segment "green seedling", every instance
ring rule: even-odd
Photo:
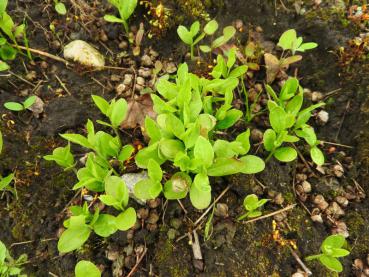
[[[233,126],[242,115],[242,112],[232,108],[233,91],[227,86],[222,86],[225,80],[221,79],[208,80],[202,79],[188,72],[187,64],[182,64],[178,70],[175,84],[162,77],[157,84],[157,90],[160,96],[153,94],[151,95],[154,105],[154,109],[158,115],[156,121],[147,117],[145,121],[145,129],[150,139],[149,146],[141,150],[136,156],[136,164],[142,168],[149,168],[149,174],[154,176],[151,172],[156,172],[155,177],[150,177],[150,181],[139,189],[156,192],[153,196],[157,196],[162,190],[166,199],[181,199],[189,195],[193,206],[199,209],[206,208],[211,202],[211,188],[209,176],[224,176],[239,173],[252,174],[264,170],[264,163],[260,158],[247,154],[250,148],[249,138],[250,129],[237,136],[235,141],[218,140],[213,138],[216,130],[222,130]],[[169,161],[182,172],[175,173],[162,187],[160,184],[161,176],[159,168],[165,161]],[[215,91],[219,95],[224,95],[224,97],[214,97],[205,95]],[[238,78],[233,78],[238,86]]]
[[[279,95],[268,85],[265,86],[268,93],[273,100],[268,101],[269,118],[270,124],[272,128],[265,131],[263,140],[265,149],[270,152],[268,159],[273,156],[280,161],[285,162],[289,162],[295,160],[297,156],[297,152],[293,147],[287,146],[283,146],[283,143],[294,143],[300,140],[298,138],[303,138],[308,144],[310,148],[310,155],[313,161],[318,165],[322,165],[324,162],[324,156],[322,152],[318,147],[320,143],[316,136],[314,129],[310,126],[307,123],[311,116],[311,111],[324,105],[324,103],[319,103],[301,110],[303,102],[303,91],[296,78],[290,78],[284,84]]]
[[[61,2],[57,0],[54,0],[54,7],[56,12],[60,15],[66,15],[67,11],[64,3]]]
[[[269,201],[269,199],[261,199],[259,200],[257,196],[255,194],[251,194],[246,196],[243,202],[243,205],[245,209],[247,212],[239,217],[238,218],[237,220],[242,220],[246,218],[253,218],[258,217],[262,215],[262,213],[260,209],[265,205],[265,203]]]
[[[226,62],[222,55],[218,55],[217,58],[217,63],[214,67],[211,73],[211,76],[216,79],[218,79],[222,77],[225,79],[230,78],[238,78],[245,74],[247,71],[248,67],[245,65],[238,66],[234,68],[236,61],[236,53],[237,49],[234,47],[229,50]]]
[[[92,262],[84,260],[80,260],[76,265],[75,270],[75,277],[100,277],[101,275],[101,273],[97,266],[92,263]]]
[[[8,109],[8,110],[15,111],[23,111],[31,107],[35,102],[37,98],[36,96],[29,96],[25,101],[21,103],[17,102],[8,102],[4,103],[4,107]]]
[[[235,34],[236,33],[236,29],[232,26],[226,26],[223,30],[223,34],[219,37],[212,41],[211,45],[200,45],[200,50],[205,53],[209,53],[213,51],[213,50],[222,46],[228,42]]]
[[[17,39],[22,37],[26,40],[26,25],[24,24],[16,25],[10,15],[6,11],[8,0],[0,0],[0,71],[8,70],[10,67],[5,61],[14,60],[18,52],[19,51],[12,46],[13,43],[17,48]]]
[[[341,263],[338,258],[346,256],[351,253],[347,250],[343,248],[347,243],[343,235],[331,235],[324,240],[322,244],[320,249],[322,253],[320,254],[309,256],[304,259],[307,261],[318,259],[320,263],[326,267],[330,270],[337,272],[342,272],[343,268]]]
[[[303,43],[303,38],[301,37],[297,37],[296,31],[293,29],[289,29],[282,34],[277,45],[283,49],[285,51],[291,50],[293,56],[296,52],[305,52],[306,50],[310,50],[315,48],[319,45],[318,44],[313,42]]]
[[[46,155],[44,159],[50,161],[54,161],[66,170],[72,169],[76,173],[78,181],[73,188],[74,190],[84,188],[90,191],[102,193],[99,198],[105,205],[114,207],[120,213],[116,216],[106,214],[102,214],[97,209],[93,215],[91,215],[86,205],[82,208],[77,206],[72,208],[72,217],[64,222],[67,229],[62,235],[58,243],[58,248],[60,252],[69,252],[79,248],[83,245],[93,230],[98,236],[107,237],[119,230],[127,230],[135,224],[136,220],[136,211],[128,206],[129,194],[126,185],[120,176],[120,172],[125,170],[124,162],[129,159],[134,150],[133,146],[129,145],[122,146],[118,131],[120,125],[126,117],[127,113],[127,102],[123,99],[113,100],[109,103],[104,99],[93,94],[92,99],[103,114],[109,118],[109,122],[99,121],[98,122],[113,129],[115,136],[103,131],[96,131],[92,121],[88,120],[86,125],[87,137],[80,134],[61,134],[61,136],[69,142],[77,144],[90,151],[86,156],[86,161],[83,167],[77,169],[75,160],[71,151],[69,143],[66,147],[60,147],[55,149],[51,155]]]
[[[110,5],[111,4],[118,9],[119,15],[121,17],[117,17],[113,15],[105,15],[104,18],[107,21],[113,23],[121,23],[123,26],[127,35],[129,34],[128,20],[131,16],[136,8],[137,4],[137,0],[109,0]]]
[[[22,277],[27,277],[27,275],[22,273],[23,270],[22,267],[23,264],[27,263],[27,255],[23,254],[17,259],[12,258],[12,257],[9,252],[5,245],[1,240],[0,242],[0,276],[3,277],[15,276]]]
[[[9,186],[11,182],[12,182],[14,178],[14,174],[12,173],[5,177],[2,177],[0,174],[0,191],[6,190],[12,192],[17,198],[17,194],[15,189]],[[3,147],[3,140],[2,133],[0,130],[0,154],[1,154]]]

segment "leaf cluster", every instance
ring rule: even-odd
[[[294,143],[300,140],[300,138],[304,139],[310,147],[310,154],[313,161],[318,165],[322,165],[324,162],[324,156],[322,152],[318,147],[320,142],[317,139],[314,129],[309,125],[307,123],[311,116],[313,110],[324,105],[322,102],[302,109],[303,103],[303,91],[296,78],[289,78],[282,87],[281,91],[278,96],[271,86],[266,85],[266,89],[268,93],[273,100],[268,101],[269,118],[270,124],[272,128],[265,131],[263,139],[264,147],[270,154],[280,161],[285,162],[290,162],[296,159],[297,153],[293,147],[289,146],[283,146],[284,143]]]
[[[113,5],[114,7],[118,9],[119,15],[119,17],[112,15],[109,14],[104,16],[104,19],[109,22],[114,23],[119,23],[123,24],[126,34],[130,33],[129,32],[128,24],[128,20],[131,16],[136,8],[137,4],[137,0],[109,0],[109,3]]]
[[[37,98],[36,96],[31,96],[26,99],[26,100],[21,103],[17,102],[8,102],[4,103],[4,107],[8,109],[8,110],[15,111],[23,111],[31,107],[35,102]]]
[[[21,266],[25,263],[27,262],[27,255],[23,254],[17,259],[12,258],[12,257],[9,252],[5,245],[1,240],[0,242],[0,276],[3,277],[15,276],[22,277],[26,277],[27,275],[22,273],[23,268],[22,270]]]
[[[246,218],[253,218],[258,217],[262,215],[262,213],[260,209],[270,200],[268,199],[258,199],[257,195],[253,194],[246,196],[243,202],[243,205],[245,209],[247,212],[239,217],[238,216],[238,220],[242,220]]]

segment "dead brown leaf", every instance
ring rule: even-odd
[[[153,103],[150,94],[145,94],[136,99],[133,98],[128,100],[128,114],[126,120],[121,124],[121,128],[126,129],[132,129],[137,127],[138,126],[144,126],[144,122],[147,115],[148,116],[154,119],[155,119],[157,114],[154,112],[153,107]]]
[[[266,67],[267,83],[272,83],[275,79],[277,75],[280,71],[281,70],[280,66],[280,62],[277,57],[269,53],[265,53],[264,56],[265,63]]]

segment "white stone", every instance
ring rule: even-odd
[[[99,69],[103,68],[105,64],[105,59],[103,55],[97,50],[85,41],[79,40],[75,40],[67,44],[64,48],[64,58],[72,61],[77,62],[85,66],[91,67]]]

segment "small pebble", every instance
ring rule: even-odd
[[[348,199],[346,197],[342,196],[337,196],[335,199],[336,202],[340,205],[344,207],[347,207],[349,203]]]
[[[320,223],[323,223],[323,219],[321,214],[315,214],[317,215],[312,215],[311,218],[312,221]]]
[[[216,206],[214,214],[219,217],[223,217],[224,218],[228,217],[228,206],[224,203],[217,203]]]
[[[145,54],[145,56],[144,54],[141,58],[141,64],[144,66],[152,66],[153,64],[153,62],[150,56]]]
[[[140,77],[137,77],[136,81],[137,85],[144,86],[145,84],[145,79],[144,78],[139,76]]]
[[[330,215],[334,217],[337,218],[344,215],[345,213],[343,209],[335,202],[332,202],[328,208],[327,207],[326,212],[329,216]]]
[[[343,176],[344,172],[344,170],[342,166],[343,165],[337,164],[333,166],[333,172],[335,176],[339,178]]]
[[[158,207],[160,205],[161,201],[159,198],[155,198],[157,199],[148,200],[147,202],[148,206],[152,209],[154,209]]]
[[[308,181],[304,180],[306,181],[303,181],[302,186],[304,192],[306,193],[310,193],[312,189],[311,186],[311,185]]]
[[[177,68],[174,62],[170,62],[166,64],[165,67],[165,71],[170,74],[172,74],[176,72],[177,70]]]
[[[311,98],[312,102],[318,102],[322,100],[324,96],[323,95],[321,92],[314,91],[313,93],[312,91]]]
[[[125,84],[121,83],[122,84],[117,85],[115,89],[116,93],[119,95],[126,91],[127,90],[127,86]]]
[[[323,124],[326,124],[327,123],[329,119],[329,115],[328,112],[327,112],[323,110],[322,110],[318,112],[317,117],[319,121]]]
[[[254,128],[256,129],[252,129],[250,136],[252,141],[256,143],[261,142],[263,139],[263,132],[261,130]]]
[[[282,205],[284,202],[284,198],[282,194],[283,193],[279,193],[275,196],[274,200],[275,204],[280,205]]]
[[[154,224],[158,222],[159,218],[159,216],[156,211],[151,211],[153,212],[150,212],[149,216],[146,221],[146,222],[150,224]]]
[[[131,74],[126,74],[125,73],[124,78],[123,84],[127,85],[131,85],[133,80],[133,75]]]
[[[127,49],[128,48],[128,44],[127,41],[124,41],[120,42],[118,47],[121,49]]]
[[[319,209],[323,211],[324,210],[327,208],[328,208],[329,205],[322,195],[317,195],[314,199],[314,201],[313,201]]]
[[[140,208],[137,212],[137,216],[139,219],[143,219],[146,220],[148,218],[149,214],[149,210],[146,208]]]

